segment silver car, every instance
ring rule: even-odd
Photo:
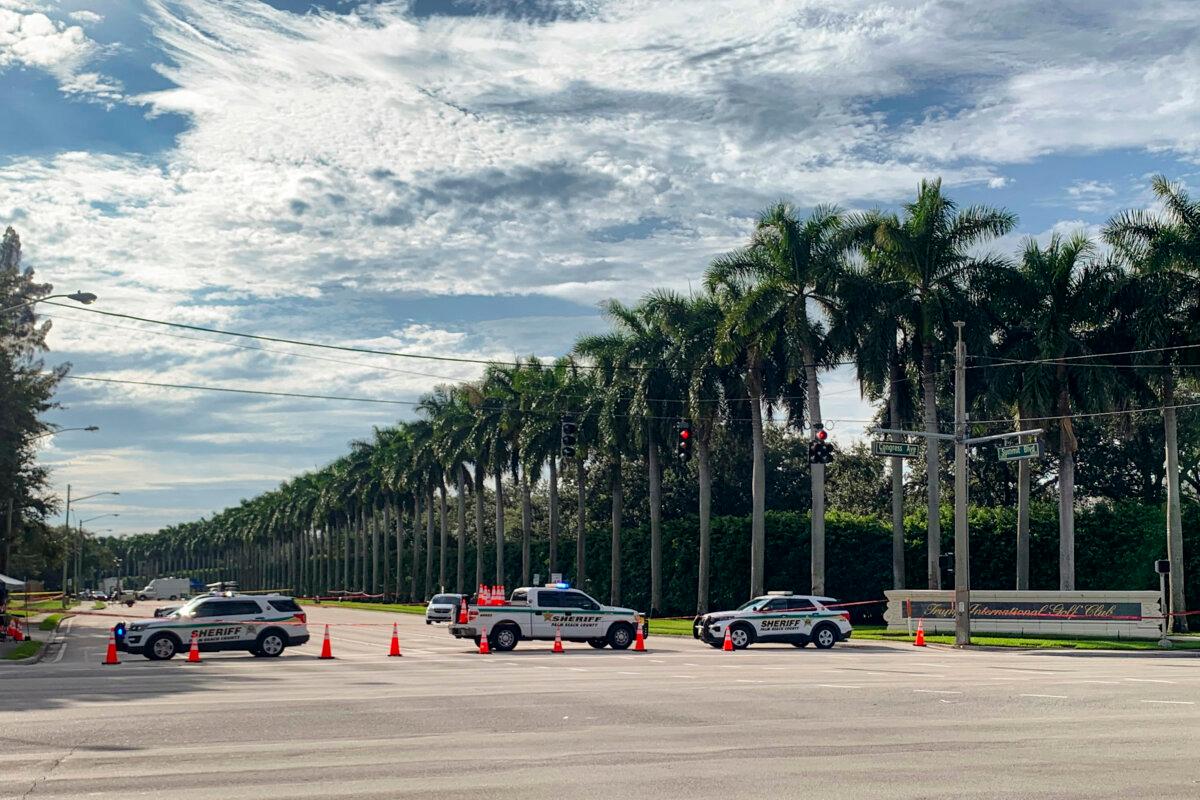
[[[463,595],[457,594],[437,594],[427,604],[425,619],[427,625],[436,622],[454,622]]]

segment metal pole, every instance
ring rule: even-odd
[[[61,607],[65,609],[68,605],[67,594],[67,584],[68,562],[70,551],[69,545],[70,539],[70,526],[69,521],[71,498],[71,484],[67,485],[67,494],[64,525],[65,529],[64,548],[62,571],[62,594]]]
[[[962,336],[964,322],[956,321],[954,325],[957,330],[955,369],[955,497],[954,501],[955,581],[955,646],[970,645],[970,620],[969,616],[970,600],[969,545],[967,513],[968,506],[967,427],[965,388],[965,372],[966,346]]]

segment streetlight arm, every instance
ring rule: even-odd
[[[98,298],[95,294],[88,292],[82,292],[78,291],[73,293],[55,294],[35,299],[0,310],[0,313],[5,313],[33,305],[41,301],[59,298],[66,298],[85,305],[93,303]]]

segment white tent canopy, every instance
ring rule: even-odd
[[[0,581],[11,587],[24,587],[25,583],[21,581],[3,574],[0,574]]]

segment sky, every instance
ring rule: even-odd
[[[609,297],[631,302],[651,287],[695,288],[712,257],[744,242],[759,211],[781,198],[802,209],[833,202],[847,209],[894,208],[913,196],[920,179],[940,177],[957,203],[1002,206],[1020,215],[1019,230],[993,245],[996,252],[1016,252],[1024,238],[1080,229],[1094,234],[1115,211],[1150,205],[1149,176],[1160,172],[1195,188],[1200,178],[1200,4],[1189,0],[927,1],[815,0],[406,0],[320,3],[291,0],[0,0],[0,225],[13,225],[22,237],[26,263],[59,291],[91,290],[102,310],[223,329],[384,350],[475,358],[562,355],[579,335],[606,327],[597,305]],[[345,453],[349,442],[412,414],[409,406],[244,396],[84,381],[93,377],[412,401],[436,383],[473,379],[476,366],[266,345],[43,305],[53,322],[50,363],[71,362],[52,423],[102,428],[47,437],[41,455],[59,492],[117,492],[76,508],[97,532],[133,533],[208,515]],[[860,437],[871,408],[860,399],[850,368],[823,376],[824,410],[834,437]]]

